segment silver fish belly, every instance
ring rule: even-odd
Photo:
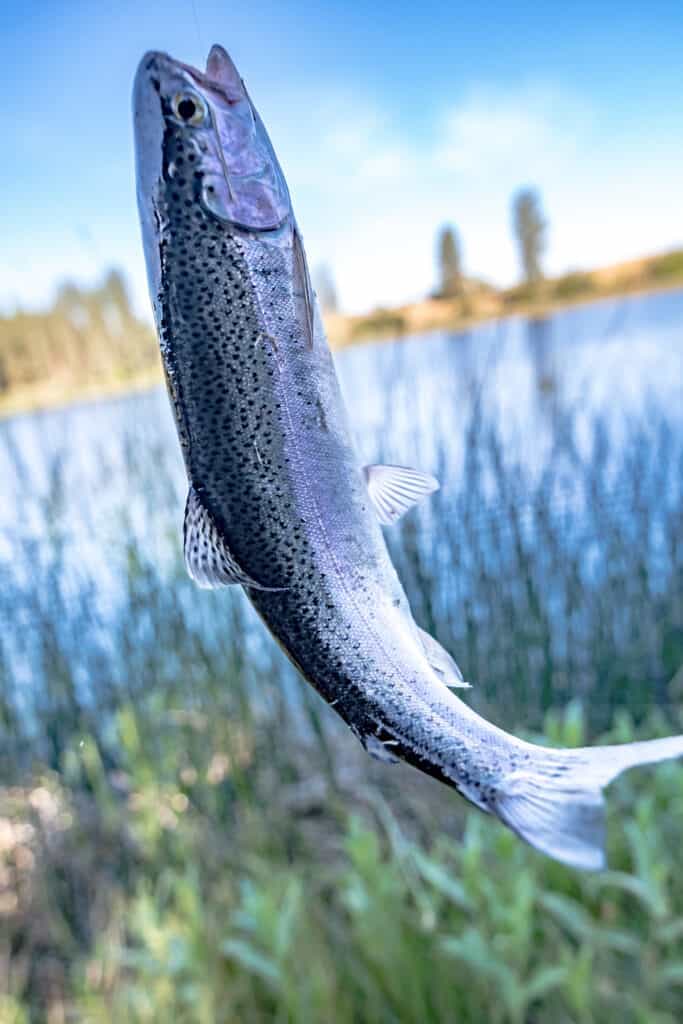
[[[605,748],[559,751],[524,743],[480,717],[450,691],[462,681],[452,658],[417,627],[387,551],[379,522],[390,522],[435,486],[430,476],[400,467],[361,467],[352,445],[344,406],[308,274],[306,259],[284,178],[267,135],[233,63],[221,47],[213,47],[204,73],[157,52],[144,55],[135,81],[134,104],[139,208],[152,298],[166,377],[189,483],[184,532],[185,559],[191,574],[202,586],[242,585],[265,623],[304,676],[340,714],[372,754],[390,761],[399,757],[451,785],[479,807],[494,814],[540,850],[579,868],[602,866],[602,787],[626,767],[682,754],[683,738]]]

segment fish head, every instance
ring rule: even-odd
[[[191,180],[192,190],[189,202],[199,202],[209,216],[248,232],[272,232],[283,226],[291,215],[291,203],[284,177],[265,129],[232,60],[222,47],[214,44],[209,54],[205,71],[200,71],[161,52],[148,52],[141,61],[136,75],[133,99],[139,205],[143,221],[156,219],[150,227],[159,233],[160,210],[165,204],[158,199],[182,182],[186,188]]]

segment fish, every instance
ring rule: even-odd
[[[384,531],[439,487],[431,473],[405,466],[360,464],[310,277],[303,242],[284,175],[268,135],[236,67],[225,49],[215,44],[202,71],[158,51],[143,55],[132,90],[138,208],[150,291],[167,387],[188,480],[182,548],[188,573],[201,588],[241,586],[264,623],[302,675],[347,724],[369,754],[389,764],[402,760],[444,783],[545,854],[577,869],[597,870],[605,866],[605,786],[627,768],[683,755],[683,735],[620,745],[559,749],[525,742],[477,714],[460,695],[468,685],[452,655],[417,624],[386,547]]]

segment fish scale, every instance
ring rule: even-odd
[[[189,483],[183,547],[189,572],[201,586],[242,585],[261,618],[299,670],[343,718],[371,754],[389,762],[401,758],[454,787],[478,807],[493,814],[541,851],[578,868],[599,868],[604,862],[602,788],[625,768],[683,754],[683,736],[637,744],[562,751],[525,743],[479,716],[448,688],[464,685],[451,656],[417,627],[388,553],[379,522],[391,523],[437,485],[430,476],[404,467],[361,467],[353,447],[345,408],[310,282],[302,243],[283,176],[264,127],[229,56],[221,47],[212,47],[205,73],[157,52],[143,56],[136,78],[134,100],[138,201],[150,288],[168,387]]]

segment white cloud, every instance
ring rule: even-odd
[[[526,182],[555,180],[580,156],[582,136],[589,135],[591,120],[583,106],[547,89],[536,88],[510,95],[481,88],[470,93],[456,105],[436,112],[420,145],[404,134],[386,113],[355,96],[330,97],[316,108],[315,120],[324,127],[316,132],[312,123],[292,125],[283,134],[284,160],[307,245],[314,263],[323,259],[332,265],[344,307],[354,311],[414,299],[428,292],[434,285],[434,237],[440,223],[453,219],[462,231],[469,271],[503,282],[515,278],[515,253],[509,230],[508,204],[513,189]]]
[[[537,85],[504,92],[481,86],[448,108],[435,112],[426,140],[418,146],[378,109],[356,116],[363,107],[359,100],[337,108],[321,135],[308,135],[296,144],[312,187],[293,179],[293,190],[312,259],[331,262],[345,307],[355,310],[412,299],[429,291],[434,279],[434,236],[439,224],[452,219],[461,231],[468,271],[506,285],[517,278],[516,252],[510,230],[509,205],[512,192],[523,184],[539,186],[550,224],[546,265],[550,273],[613,262],[681,243],[680,219],[672,218],[672,203],[678,199],[677,173],[683,154],[680,131],[654,135],[647,124],[634,124],[626,134],[616,134],[610,121],[583,99],[551,87]]]
[[[435,158],[438,164],[464,176],[489,177],[504,173],[510,178],[553,171],[576,158],[581,139],[587,139],[593,128],[593,115],[585,105],[549,87],[534,86],[511,94],[482,88],[473,91],[444,116],[441,129],[442,141],[437,147]]]
[[[516,254],[510,231],[509,204],[512,192],[522,184],[539,186],[550,224],[546,266],[551,273],[579,266],[596,266],[682,243],[678,175],[683,159],[683,126],[680,114],[672,113],[673,122],[655,127],[643,119],[618,132],[597,106],[557,88],[537,85],[503,91],[481,84],[456,101],[431,112],[428,122],[407,129],[379,105],[352,91],[301,95],[284,94],[269,104],[267,121],[287,176],[311,264],[330,263],[344,308],[356,311],[418,298],[434,287],[434,235],[444,220],[456,222],[463,241],[467,271],[505,285],[517,276]],[[43,245],[38,265],[31,258],[27,239],[23,268],[15,260],[3,294],[25,301],[45,300],[49,286],[67,273],[94,271],[76,246]],[[129,224],[90,226],[98,250],[131,272],[138,305],[147,308],[135,214],[131,208]]]

